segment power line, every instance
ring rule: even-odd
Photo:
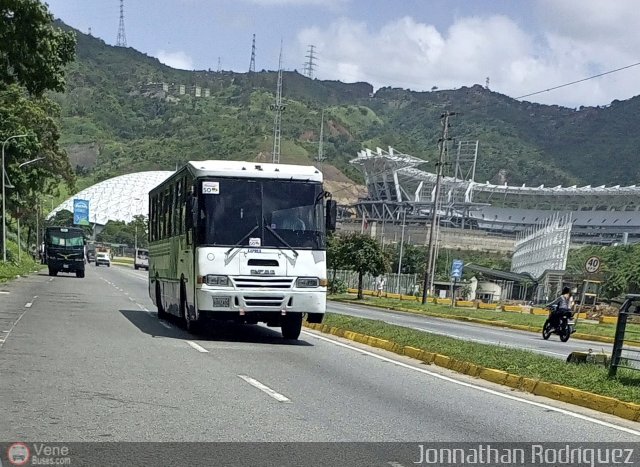
[[[583,82],[597,78],[610,74],[634,67],[639,66],[640,62],[639,62],[619,68],[581,79],[539,91],[531,93],[516,97],[513,99],[520,99],[536,95],[566,87]]]

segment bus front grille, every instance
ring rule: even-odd
[[[269,307],[281,309],[284,301],[284,296],[242,296],[245,302],[247,307]]]
[[[293,278],[281,277],[231,277],[237,289],[290,289],[293,284]]]

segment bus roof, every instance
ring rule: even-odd
[[[314,166],[279,164],[255,162],[220,160],[206,160],[204,161],[189,161],[187,164],[194,175],[198,177],[215,176],[231,176],[304,180],[322,182],[323,178],[322,173]]]

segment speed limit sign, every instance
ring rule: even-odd
[[[601,266],[601,261],[599,257],[593,256],[588,258],[585,264],[585,269],[587,273],[594,274],[598,272]]]

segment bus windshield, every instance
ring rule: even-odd
[[[324,238],[323,189],[321,183],[289,180],[220,178],[213,180],[206,179],[205,183],[216,184],[215,194],[201,194],[198,242],[202,245],[267,247],[283,248],[283,239],[289,247],[304,249],[324,249]]]
[[[52,246],[76,246],[84,246],[84,238],[83,233],[75,230],[68,230],[55,230],[47,232],[47,243]]]

